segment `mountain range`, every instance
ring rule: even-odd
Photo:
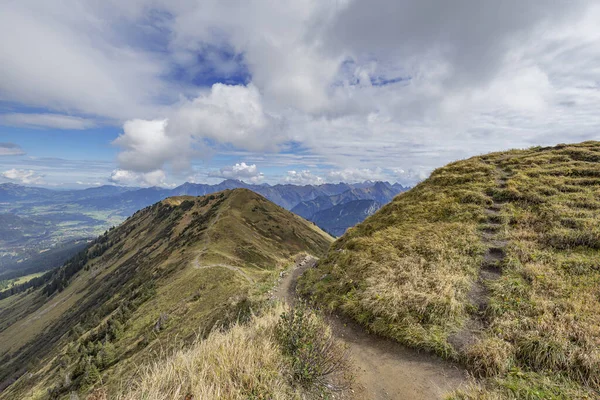
[[[381,203],[387,203],[395,194],[408,189],[397,183],[393,185],[387,182],[374,182],[368,181],[356,184],[340,183],[335,184],[303,185],[281,184],[273,185],[263,184],[259,185],[246,183],[239,180],[228,179],[218,184],[199,184],[187,182],[175,188],[152,187],[148,188],[124,187],[108,185],[80,190],[55,190],[33,187],[28,187],[10,183],[0,184],[0,202],[6,210],[11,209],[16,210],[25,209],[35,204],[72,203],[91,208],[115,210],[124,215],[129,215],[142,208],[168,197],[185,195],[196,196],[201,196],[228,189],[245,188],[260,194],[276,204],[287,209],[292,209],[301,202],[313,200],[322,197],[337,196],[349,191],[354,193],[357,199],[371,198]],[[346,201],[334,200],[333,205]]]
[[[19,275],[47,270],[60,265],[76,251],[81,249],[79,240],[94,238],[110,227],[118,224],[138,210],[169,197],[178,196],[202,196],[220,191],[241,188],[252,190],[278,205],[314,222],[334,236],[338,236],[388,202],[398,193],[406,189],[397,183],[393,185],[387,182],[365,182],[354,184],[343,183],[314,185],[268,184],[250,184],[237,180],[226,180],[215,185],[187,183],[174,188],[151,187],[147,188],[123,187],[109,185],[80,190],[53,190],[44,188],[28,187],[7,183],[0,185],[0,221],[7,221],[0,230],[0,281],[13,278]]]

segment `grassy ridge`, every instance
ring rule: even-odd
[[[120,226],[104,234],[100,243],[89,248],[79,257],[82,263],[71,263],[72,272],[58,271],[47,285],[51,290],[38,289],[0,300],[0,358],[0,377],[6,384],[14,377],[21,377],[0,394],[0,399],[27,398],[68,398],[71,392],[88,393],[101,383],[111,398],[121,382],[132,374],[136,366],[154,361],[157,354],[174,351],[189,345],[216,327],[225,327],[239,318],[247,318],[260,300],[260,287],[269,284],[295,253],[305,252],[317,255],[325,251],[332,239],[312,224],[299,218],[252,192],[240,189],[197,198],[188,196],[168,199],[138,212]],[[215,256],[230,268],[213,264]]]
[[[332,308],[339,309],[379,333],[415,347],[430,349],[444,356],[461,360],[478,376],[483,378],[481,385],[470,392],[457,394],[457,398],[597,398],[600,387],[600,266],[600,142],[585,143],[490,154],[450,164],[435,171],[428,180],[402,195],[337,241],[325,259],[301,281],[302,291]],[[497,205],[500,211],[493,217],[500,226],[495,236],[504,243],[499,279],[484,281],[487,298],[481,316],[469,294],[478,280],[487,246],[484,231],[490,219],[488,209]],[[451,338],[465,329],[474,318],[481,318],[482,325],[475,333],[477,339],[464,348],[453,345]]]

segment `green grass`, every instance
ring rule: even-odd
[[[107,248],[100,252],[96,246],[89,249],[89,261],[70,279],[65,289],[47,298],[39,290],[0,300],[0,356],[8,356],[0,367],[0,378],[5,378],[27,366],[29,371],[0,395],[0,399],[25,398],[65,398],[73,391],[85,394],[100,386],[113,396],[123,381],[132,377],[138,366],[153,362],[162,355],[179,351],[206,337],[215,329],[225,329],[236,321],[245,319],[262,308],[267,286],[297,253],[323,254],[333,239],[311,224],[247,190],[234,190],[199,198],[189,197],[171,198],[140,211],[106,235],[102,242]],[[209,267],[216,261],[238,268],[253,279],[252,285],[240,272],[220,267]],[[104,362],[106,345],[110,347],[112,362]]]
[[[23,276],[18,278],[13,281],[15,285],[24,283],[29,281],[34,278],[38,277],[44,274],[44,272],[39,272],[41,273],[28,274],[30,275]]]
[[[430,178],[408,192],[400,195],[377,213],[336,241],[325,259],[301,280],[301,291],[331,309],[340,310],[376,332],[414,347],[431,350],[443,356],[461,361],[480,378],[481,386],[458,398],[587,398],[600,389],[600,198],[600,142],[494,153],[450,164],[433,172]],[[500,226],[496,239],[507,240],[500,280],[488,281],[483,326],[476,333],[476,341],[466,348],[456,348],[448,338],[464,329],[474,312],[468,293],[478,275],[486,245],[481,231],[492,217]],[[497,216],[486,216],[486,208],[495,203],[501,209]],[[499,184],[503,176],[507,184]]]

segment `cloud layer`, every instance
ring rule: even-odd
[[[0,125],[19,127],[38,128],[55,128],[67,130],[82,130],[95,127],[96,123],[89,119],[58,114],[44,113],[6,113],[4,114],[0,114]]]
[[[39,174],[33,170],[16,169],[12,169],[8,170],[1,173],[1,176],[6,179],[27,185],[40,185],[45,183],[42,175]]]
[[[290,172],[280,179],[291,182],[384,179],[415,183],[434,168],[456,159],[493,150],[596,138],[599,127],[600,83],[600,7],[590,0],[548,2],[540,0],[461,0],[453,2],[399,0],[341,1],[294,0],[289,2],[261,1],[136,0],[125,2],[67,1],[51,5],[40,0],[6,3],[0,16],[1,101],[46,109],[38,113],[11,112],[0,115],[0,125],[84,129],[100,121],[123,125],[123,133],[113,142],[120,150],[115,180],[140,179],[143,185],[166,181],[159,174],[187,172],[196,160],[207,160],[214,154],[236,151],[242,164],[263,169],[276,161],[279,152],[297,156],[282,168]],[[247,173],[233,168],[212,172],[223,176]],[[317,166],[312,162],[313,157],[324,161]]]
[[[161,170],[156,170],[146,173],[138,173],[126,170],[116,169],[111,173],[110,182],[117,185],[135,187],[139,186],[146,187],[174,187],[175,185],[168,182],[165,172]]]

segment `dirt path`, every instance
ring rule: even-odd
[[[358,399],[389,400],[423,400],[442,399],[444,395],[466,383],[466,373],[454,365],[429,354],[421,353],[384,338],[367,333],[363,328],[352,321],[331,315],[328,319],[336,337],[347,346],[351,360],[356,368],[356,388],[354,397]],[[305,270],[314,266],[317,260],[309,256],[298,261],[293,269],[283,278],[274,294],[276,298],[292,304],[296,301],[295,285],[298,278]]]

